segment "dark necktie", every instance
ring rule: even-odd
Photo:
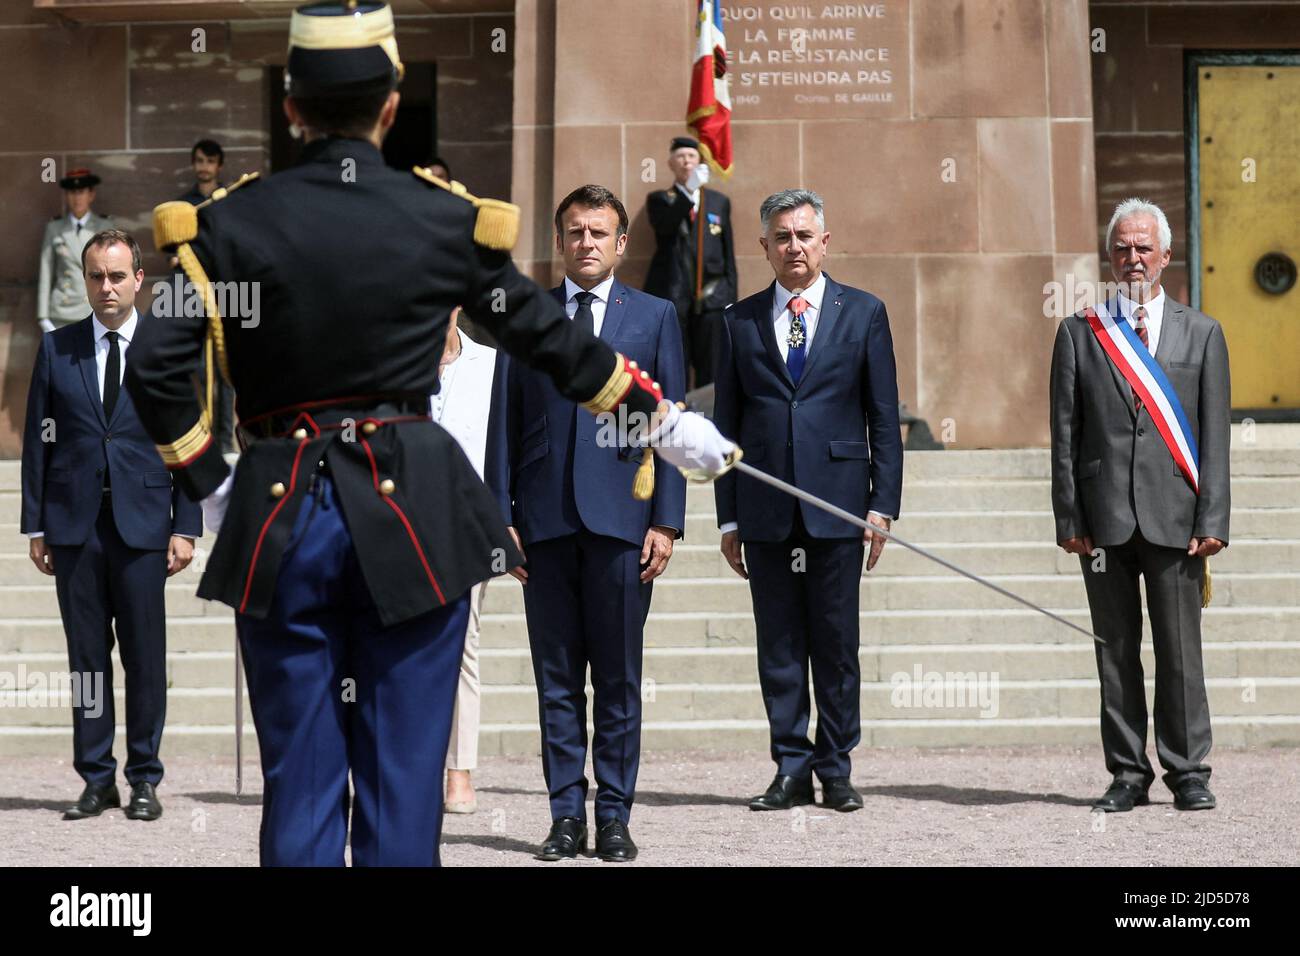
[[[1138,306],[1133,313],[1134,328],[1143,346],[1149,349],[1149,333],[1146,325],[1147,311],[1143,306]],[[1133,397],[1135,412],[1140,412],[1143,407],[1143,402],[1139,394],[1133,389]]]
[[[580,291],[573,296],[577,304],[577,310],[573,318],[574,324],[591,334],[595,334],[594,323],[594,314],[590,305],[596,298],[595,294],[587,291]]]
[[[121,356],[118,333],[114,331],[107,331],[105,336],[109,344],[109,348],[104,377],[102,399],[106,420],[111,418],[119,396],[121,376]]]
[[[792,380],[795,385],[799,384],[807,353],[807,337],[803,316],[808,306],[807,301],[797,294],[789,300],[788,307],[792,317],[787,342],[788,349],[786,362]]]

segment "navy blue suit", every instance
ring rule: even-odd
[[[176,487],[124,388],[119,394],[110,420],[105,415],[96,367],[93,319],[89,318],[44,334],[36,359],[28,398],[22,460],[22,533],[42,531],[53,561],[60,609],[67,638],[71,671],[104,675],[102,710],[73,705],[74,767],[88,784],[112,785],[117,767],[112,752],[114,725],[111,653],[115,625],[129,693],[126,720],[128,742],[127,781],[157,783],[164,773],[158,754],[166,706],[164,585],[170,536],[198,537],[202,531],[201,509]],[[148,318],[141,315],[136,334]]]
[[[594,693],[593,767],[597,783],[596,823],[616,818],[627,823],[634,796],[640,746],[642,637],[653,585],[640,583],[640,555],[648,528],[658,525],[682,532],[685,519],[685,481],[677,471],[656,462],[654,495],[645,503],[632,498],[633,482],[643,451],[601,441],[602,424],[591,413],[563,398],[545,376],[499,357],[498,381],[505,383],[505,414],[493,416],[486,475],[508,523],[517,529],[524,547],[529,577],[524,598],[539,704],[544,770],[554,819],[569,815],[585,820],[587,730],[585,687],[588,664]],[[599,337],[654,376],[670,401],[684,397],[682,343],[673,304],[613,281]],[[563,286],[551,292],[563,304]]]
[[[859,516],[872,510],[894,518],[899,515],[903,458],[893,346],[885,305],[870,293],[840,285],[827,276],[817,325],[797,386],[779,350],[773,318],[775,284],[729,308],[724,317],[715,372],[714,422],[722,433],[740,443],[746,462]],[[780,773],[804,779],[814,770],[824,780],[849,776],[849,753],[860,740],[859,585],[863,560],[862,532],[853,525],[734,471],[718,481],[715,488],[719,526],[736,521],[750,579],[756,624],[760,680],[771,729],[772,755]],[[810,664],[819,717],[816,745],[808,742]]]

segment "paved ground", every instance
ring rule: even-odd
[[[643,852],[637,865],[1294,865],[1300,858],[1300,750],[1216,751],[1213,758],[1217,811],[1178,813],[1160,782],[1151,790],[1155,804],[1121,815],[1093,815],[1087,805],[1108,783],[1098,751],[1069,748],[989,748],[956,750],[889,749],[856,754],[854,780],[866,798],[865,810],[844,815],[812,807],[786,813],[752,813],[743,804],[770,781],[771,766],[761,755],[651,754],[644,756],[632,831]],[[116,811],[88,821],[63,822],[59,815],[81,790],[70,764],[34,758],[8,758],[0,786],[0,865],[255,865],[261,779],[249,766],[249,794],[233,797],[233,761],[173,758],[160,793],[166,813],[157,823],[131,822]],[[546,833],[549,817],[537,758],[487,759],[475,775],[481,810],[473,816],[449,816],[444,831],[443,863],[452,866],[610,866],[591,859],[555,864],[537,864],[530,855]]]

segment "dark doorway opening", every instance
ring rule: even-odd
[[[394,168],[407,170],[416,165],[428,165],[436,154],[437,138],[436,63],[407,63],[405,75],[400,88],[401,98],[395,122],[384,141],[383,152],[386,163]],[[288,126],[283,114],[284,67],[272,66],[267,69],[266,79],[271,118],[270,141],[271,172],[275,173],[296,164],[303,144],[289,135]]]

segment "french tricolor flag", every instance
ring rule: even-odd
[[[721,11],[715,0],[698,0],[698,13],[695,29],[696,42],[687,119],[687,123],[700,142],[702,155],[713,169],[725,179],[731,175],[733,168],[731,132],[731,106],[727,65],[727,54]]]

